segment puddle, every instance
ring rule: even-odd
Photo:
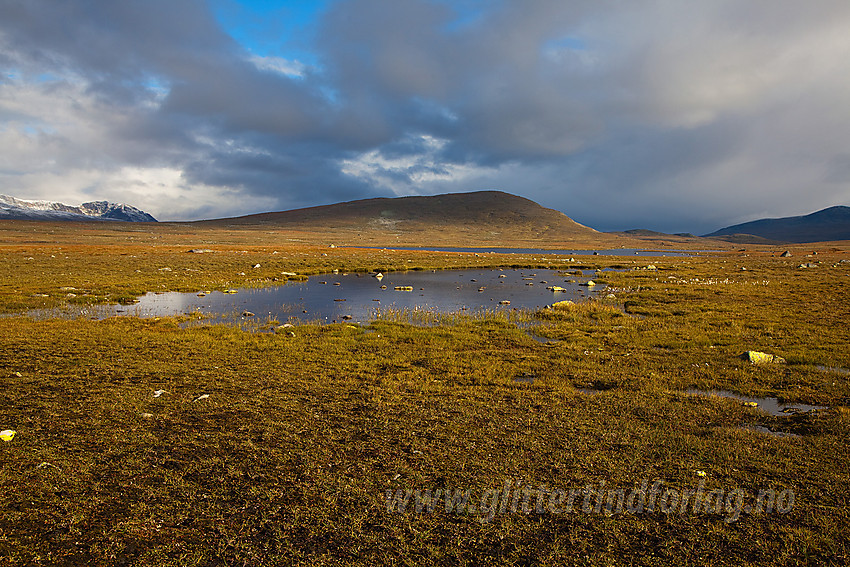
[[[763,426],[754,425],[752,426],[741,427],[740,429],[761,433],[776,437],[783,438],[797,438],[801,436],[797,434],[779,431],[775,431]]]
[[[514,382],[525,383],[532,383],[536,380],[536,376],[527,373],[520,376],[515,376],[513,379]]]
[[[826,407],[799,403],[793,403],[787,404],[781,403],[774,397],[758,398],[742,396],[733,392],[722,390],[715,390],[707,391],[695,389],[687,389],[686,393],[692,395],[710,396],[713,395],[738,400],[742,402],[753,403],[758,404],[757,408],[773,416],[787,416],[800,413],[807,413],[813,411],[827,409]]]
[[[168,292],[148,293],[131,306],[100,306],[86,311],[85,315],[96,313],[95,318],[117,316],[160,317],[189,314],[203,316],[210,321],[237,324],[247,321],[288,320],[326,323],[347,321],[362,322],[374,320],[380,311],[393,310],[415,314],[477,313],[541,308],[556,301],[566,300],[583,301],[605,288],[602,284],[589,288],[580,284],[595,276],[595,272],[588,270],[577,281],[570,283],[555,270],[541,269],[450,270],[391,272],[379,278],[363,273],[324,274],[310,277],[306,280],[262,288],[240,288],[234,293],[212,292],[208,294]],[[35,317],[63,316],[64,310],[36,311],[28,313]],[[546,288],[557,285],[565,290],[556,292]]]
[[[826,372],[830,372],[847,375],[850,375],[850,369],[843,368],[839,367],[831,367],[823,365],[815,365],[816,369]]]
[[[701,252],[712,252],[697,250],[652,250],[627,248],[617,249],[581,250],[559,250],[524,248],[473,248],[451,247],[349,247],[353,248],[363,248],[379,250],[410,251],[445,252],[489,254],[531,254],[544,256],[540,260],[545,260],[545,256],[587,256],[591,255],[610,256],[635,256],[668,257],[691,257]]]

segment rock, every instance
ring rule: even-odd
[[[261,266],[258,262],[258,264],[253,265],[253,269],[257,269],[261,267]]]
[[[378,272],[374,277],[380,281],[384,277],[382,273],[380,272]]]
[[[815,263],[805,263],[800,265],[797,267],[801,269],[810,268],[815,268],[819,266]]]
[[[564,288],[560,286],[551,286],[549,289],[554,292],[564,292],[568,291]]]
[[[606,299],[616,299],[616,296],[612,293],[610,293],[606,295]]]
[[[567,309],[575,305],[574,301],[568,300],[563,300],[565,301],[561,301],[553,303],[552,306],[553,309]]]
[[[503,274],[502,274],[497,277],[501,278],[507,278],[507,275]]]
[[[747,351],[741,355],[741,359],[748,360],[753,364],[768,364],[772,363],[777,364],[785,364],[786,360],[783,358],[776,355],[766,353],[757,351]]]
[[[256,315],[254,313],[247,310],[246,310],[242,312],[242,317],[252,317]]]
[[[210,249],[192,249],[187,251],[189,253],[193,253],[197,254],[204,253],[210,253],[214,251]]]
[[[16,431],[12,430],[2,430],[4,431],[0,431],[0,437],[3,441],[8,442],[12,440],[16,434]]]
[[[792,255],[790,251],[786,250],[779,256],[782,257],[791,257]]]
[[[145,419],[150,419],[154,417],[152,413],[147,413],[141,413],[140,416]]]
[[[193,402],[195,402],[203,400],[208,398],[211,396],[208,394],[203,394],[193,400]]]
[[[589,280],[589,281],[579,284],[580,285],[589,287],[593,287],[597,285],[593,280]]]
[[[503,305],[510,305],[511,302],[508,300],[502,300],[498,302],[500,303],[498,304]]]
[[[645,269],[649,270],[653,270],[657,271],[657,266],[653,265],[647,265]]]
[[[156,398],[160,397],[163,394],[168,392],[162,389],[160,389],[153,392],[153,397]]]
[[[742,404],[743,406],[748,407],[758,407],[758,403],[754,401],[744,401]]]
[[[223,293],[228,294],[234,294],[238,293],[238,290],[232,289],[228,289],[223,292]]]
[[[343,315],[342,318],[344,320],[351,320],[352,318],[352,316],[350,315]]]

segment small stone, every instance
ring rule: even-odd
[[[252,317],[256,315],[254,313],[247,310],[246,310],[242,312],[242,316],[245,317]]]
[[[766,353],[757,351],[747,351],[741,355],[741,358],[748,360],[753,364],[767,364],[771,363],[778,364],[785,364],[786,360],[783,358],[776,355]]]

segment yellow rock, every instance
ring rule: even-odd
[[[0,439],[7,442],[12,440],[14,437],[16,433],[16,431],[12,430],[2,430],[4,431],[0,431]]]
[[[575,305],[573,301],[567,300],[563,301],[561,301],[553,303],[552,306],[555,309],[567,309],[574,305]]]
[[[785,364],[786,362],[784,358],[774,355],[757,351],[748,351],[741,357],[748,360],[753,364],[765,364],[770,363]]]
[[[758,403],[753,401],[746,401],[742,403],[744,404],[742,405],[749,407],[758,407]]]
[[[552,286],[551,289],[551,291],[556,292],[564,292],[568,291],[564,288],[559,286]]]

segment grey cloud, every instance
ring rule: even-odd
[[[396,193],[502,189],[529,197],[601,229],[644,227],[665,230],[704,232],[763,213],[782,216],[849,201],[845,148],[850,147],[850,37],[850,4],[840,1],[713,0],[695,3],[538,0],[534,1],[343,0],[331,4],[312,45],[319,63],[295,78],[260,65],[219,26],[208,3],[200,1],[0,0],[0,64],[10,71],[0,77],[0,119],[10,126],[0,136],[0,167],[7,186],[38,172],[58,177],[73,169],[120,171],[122,167],[178,169],[187,184],[217,187],[284,208]],[[192,214],[182,195],[180,216]],[[196,213],[212,210],[198,203]]]

